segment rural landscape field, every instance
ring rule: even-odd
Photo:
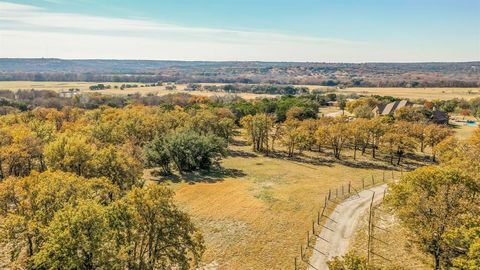
[[[265,1],[244,0],[172,1],[0,0],[0,270],[412,270],[480,270],[480,16],[480,1],[463,0]]]

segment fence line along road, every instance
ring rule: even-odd
[[[331,215],[327,217],[326,223],[320,227],[319,231],[316,235],[316,242],[312,248],[312,255],[308,263],[308,270],[319,270],[328,269],[327,261],[336,256],[344,256],[348,250],[349,244],[358,226],[359,221],[362,215],[367,212],[372,202],[372,196],[374,195],[373,200],[373,204],[383,199],[387,184],[377,186],[366,189],[348,198],[337,205]]]

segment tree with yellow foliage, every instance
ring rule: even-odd
[[[257,152],[264,151],[268,152],[271,146],[270,141],[271,133],[274,126],[275,120],[275,116],[262,113],[263,114],[249,115],[243,117],[240,122],[243,127],[245,128],[247,137],[252,144],[252,149]]]
[[[61,170],[67,172],[74,172],[80,176],[85,176],[89,174],[93,168],[92,162],[95,149],[95,147],[85,135],[71,132],[67,132],[59,135],[56,140],[46,146],[45,153],[45,157],[49,168]]]
[[[296,149],[300,143],[301,139],[302,141],[301,134],[300,126],[302,122],[294,118],[289,118],[291,119],[287,119],[284,123],[284,126],[282,139],[282,143],[286,148],[287,146],[288,156],[291,157],[294,155],[295,148]]]
[[[452,245],[451,237],[459,227],[465,225],[465,216],[476,216],[480,214],[478,206],[478,197],[480,190],[480,182],[462,168],[431,166],[421,168],[409,173],[397,183],[392,185],[386,199],[386,203],[395,213],[402,223],[410,231],[410,239],[424,251],[432,256],[435,269],[448,268],[452,266],[452,261],[460,254],[467,252],[455,244]],[[476,269],[474,268],[460,268],[464,269]]]

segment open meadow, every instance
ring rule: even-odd
[[[277,95],[246,93],[242,93],[232,94],[223,92],[201,91],[186,91],[187,84],[175,84],[175,90],[167,90],[168,85],[158,86],[140,87],[143,83],[129,83],[107,82],[103,82],[103,84],[112,86],[112,89],[97,90],[93,91],[89,89],[90,86],[98,84],[93,82],[43,82],[21,81],[0,81],[0,90],[12,90],[25,89],[46,90],[50,90],[58,92],[67,91],[70,89],[78,89],[82,92],[95,93],[99,93],[115,95],[121,95],[138,94],[145,95],[152,94],[162,96],[162,95],[182,93],[188,93],[206,97],[219,96],[236,95],[246,99],[264,98],[265,97],[269,98]],[[135,87],[121,89],[119,88],[124,84],[138,85]],[[210,84],[201,84],[205,86]]]
[[[6,89],[10,90],[25,89],[64,91],[75,88],[85,92],[93,92],[111,94],[119,94],[123,95],[139,93],[143,95],[151,94],[164,95],[174,93],[193,93],[196,95],[204,96],[231,95],[225,92],[199,91],[186,91],[187,84],[175,84],[176,90],[167,90],[167,85],[148,87],[140,87],[143,83],[131,83],[103,82],[103,84],[112,86],[111,89],[107,89],[99,91],[93,91],[88,88],[98,83],[93,82],[43,82],[21,81],[0,81],[0,90]],[[446,100],[456,98],[463,98],[468,100],[473,98],[480,97],[480,88],[383,88],[358,88],[356,87],[343,89],[314,85],[294,85],[298,87],[306,87],[311,91],[319,89],[326,91],[331,91],[338,94],[354,94],[370,96],[370,95],[391,96],[399,98],[418,99],[434,100],[435,99]],[[236,94],[246,99],[252,99],[266,97],[274,97],[278,95],[245,93]],[[136,84],[139,86],[125,89],[120,89],[121,84]],[[223,86],[223,83],[202,83],[201,86],[212,85]],[[118,87],[117,89],[112,87]]]
[[[480,15],[480,0],[257,1],[187,0],[178,1],[0,0],[0,270],[430,270],[480,270]]]
[[[455,98],[463,98],[467,100],[478,97],[480,97],[480,88],[347,88],[337,90],[336,93],[343,94],[350,94],[354,93],[360,95],[370,95],[391,96],[399,98],[418,99],[432,100],[434,99],[447,100]]]
[[[251,146],[244,145],[240,140],[236,145],[230,146],[230,156],[221,162],[223,170],[206,175],[190,174],[173,178],[158,178],[150,175],[148,178],[155,181],[161,180],[170,183],[176,192],[176,201],[189,213],[204,235],[207,249],[203,259],[206,264],[219,265],[221,269],[292,269],[294,258],[299,256],[299,245],[305,242],[307,230],[311,229],[311,223],[315,218],[329,189],[333,190],[349,183],[358,188],[362,185],[362,178],[368,183],[373,175],[377,180],[382,179],[384,171],[391,169],[381,161],[372,161],[367,157],[355,162],[348,157],[341,161],[336,161],[328,155],[308,152],[296,158],[289,158],[281,152],[269,157],[251,151]],[[392,175],[389,170],[386,175]],[[399,171],[394,174],[399,177]],[[189,181],[196,181],[195,185]]]

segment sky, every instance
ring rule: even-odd
[[[0,58],[123,59],[241,61],[291,61],[314,62],[405,62],[480,61],[480,0],[242,0],[29,0],[0,0]]]

